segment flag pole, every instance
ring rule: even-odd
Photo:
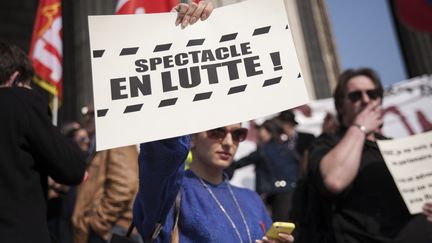
[[[55,126],[57,126],[58,120],[58,96],[53,96],[53,101],[52,105],[53,103],[52,110],[52,124]]]

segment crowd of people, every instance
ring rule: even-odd
[[[377,74],[371,69],[349,69],[342,73],[334,93],[334,99],[337,115],[328,114],[323,121],[322,134],[318,137],[297,130],[298,123],[292,110],[283,111],[253,128],[257,130],[257,149],[245,157],[233,162],[240,143],[247,138],[248,130],[239,123],[179,137],[144,143],[139,146],[129,146],[95,152],[94,108],[90,105],[85,107],[80,122],[74,121],[66,123],[59,129],[52,125],[47,103],[31,88],[32,66],[25,53],[14,45],[0,41],[0,142],[2,149],[0,156],[0,232],[1,242],[106,243],[113,239],[113,235],[128,236],[133,242],[232,242],[377,243],[432,242],[432,203],[424,203],[423,214],[410,215],[377,147],[376,140],[387,139],[380,132],[383,125],[382,114],[383,88]],[[214,7],[208,2],[178,4],[175,9],[179,13],[175,23],[183,27],[209,17]],[[255,164],[256,178],[256,191],[233,186],[229,180],[236,170],[250,164]],[[276,239],[267,237],[266,233],[275,221],[291,221],[297,225],[293,234],[280,233]],[[185,162],[190,152],[192,159],[186,170]]]

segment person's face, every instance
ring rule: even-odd
[[[228,167],[232,161],[235,154],[238,148],[239,143],[245,139],[247,134],[247,128],[242,128],[240,124],[227,126],[195,134],[192,135],[192,141],[191,146],[193,158],[193,163],[201,163],[206,166],[220,170]]]
[[[83,152],[87,152],[89,148],[90,140],[88,136],[88,134],[86,130],[82,128],[78,130],[75,133],[74,137],[74,141],[78,144],[80,148]]]
[[[270,141],[272,137],[271,133],[266,129],[264,127],[260,127],[258,131],[258,137],[257,135],[258,144],[260,145],[266,143]]]
[[[362,76],[356,76],[350,79],[347,84],[346,89],[344,101],[344,105],[342,111],[342,119],[345,126],[351,125],[358,114],[370,103],[376,100],[381,104],[382,98],[377,96],[376,87],[370,78],[366,76],[360,75]]]
[[[83,126],[87,131],[89,133],[92,135],[94,134],[95,130],[94,112],[94,110],[93,109],[89,109],[85,115],[83,116],[83,120],[82,122]]]

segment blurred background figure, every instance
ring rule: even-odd
[[[335,133],[338,129],[338,124],[337,117],[331,113],[329,112],[327,112],[323,120],[322,127],[322,133],[331,134]]]
[[[72,213],[75,205],[76,195],[76,186],[69,186],[56,183],[52,178],[48,178],[48,208],[47,218],[50,231],[57,239],[57,243],[72,243],[73,236],[72,229]],[[71,121],[63,124],[60,131],[67,137],[79,146],[84,156],[87,155],[89,144],[89,139],[86,131],[77,121]]]
[[[90,139],[88,133],[86,129],[81,127],[78,127],[78,128],[70,130],[69,132],[65,134],[68,138],[69,137],[75,141],[79,146],[82,152],[83,151],[86,155],[89,151],[90,143]]]
[[[12,45],[11,48],[15,54],[16,63],[18,64],[16,68],[19,74],[15,79],[14,81],[14,85],[25,88],[32,89],[31,86],[31,81],[33,73],[33,68],[31,64],[28,60],[28,56],[21,50],[16,46]]]
[[[94,154],[95,152],[96,147],[95,134],[95,129],[94,114],[95,116],[93,104],[88,104],[87,106],[83,106],[81,109],[81,122],[82,126],[87,132],[87,134],[90,140],[87,155],[87,160],[89,163],[89,161]]]
[[[308,151],[315,138],[313,134],[297,131],[296,127],[298,123],[295,118],[295,113],[291,110],[285,110],[280,113],[277,117],[281,124],[283,129],[283,134],[282,139],[288,148],[292,150],[297,156],[300,163],[300,177],[304,176],[305,172],[305,168],[307,167],[307,161]]]
[[[87,150],[88,172],[88,179],[78,187],[77,192],[76,202],[72,217],[74,236],[74,243],[89,243],[108,242],[113,233],[118,233],[125,235],[128,228],[132,220],[132,204],[138,189],[138,151],[135,145],[117,148],[96,152],[95,147],[96,143],[95,136],[94,111],[93,105],[88,105],[82,109],[83,116],[82,123],[85,131],[80,128],[72,130],[70,136],[72,136],[83,149]],[[136,233],[132,237],[138,242],[142,241]]]
[[[63,134],[67,135],[71,133],[71,131],[77,129],[81,128],[81,124],[76,121],[68,121],[63,124],[60,129],[61,129],[62,134]],[[69,136],[70,138],[72,137],[70,136]]]
[[[261,125],[257,125],[257,149],[245,157],[233,162],[228,169],[229,172],[253,164],[255,167],[255,191],[259,194],[266,204],[272,216],[273,221],[287,221],[290,204],[291,193],[295,185],[298,174],[298,166],[299,162],[296,155],[283,142],[281,138],[283,131],[279,121],[275,119],[265,120]]]

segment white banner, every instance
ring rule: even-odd
[[[385,136],[393,138],[399,138],[421,133],[432,129],[432,100],[432,76],[428,75],[402,81],[395,84],[385,90],[383,104],[383,110],[384,126],[382,131]],[[321,126],[324,118],[327,112],[335,114],[334,103],[333,98],[319,100],[313,101],[308,104],[295,109],[296,118],[299,123],[298,129],[318,135],[321,133]]]
[[[251,0],[215,9],[208,20],[194,24],[183,30],[174,24],[176,13],[168,13],[139,15],[89,16],[90,45],[91,45],[94,99],[96,114],[96,136],[97,150],[105,149],[193,133],[264,116],[307,103],[308,97],[298,62],[284,6],[283,0],[262,1],[258,0]]]
[[[396,184],[411,214],[421,213],[424,202],[432,202],[432,132],[425,133],[414,136],[392,140],[382,140],[377,142],[388,168],[391,173]]]

